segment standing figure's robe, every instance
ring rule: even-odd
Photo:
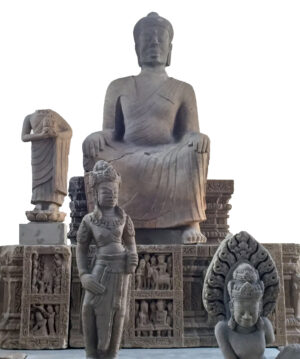
[[[100,158],[112,164],[122,177],[122,184],[119,199],[119,204],[132,219],[136,228],[167,228],[185,225],[195,222],[201,222],[206,219],[205,212],[206,207],[205,196],[209,156],[209,152],[199,153],[195,144],[199,141],[200,137],[195,96],[192,87],[186,83],[169,78],[155,91],[145,99],[139,99],[135,77],[131,76],[113,81],[107,91],[104,109],[103,131],[100,133],[105,139],[104,149],[92,157],[84,153],[84,167],[86,172],[90,172],[95,164]],[[87,183],[89,208],[93,208],[90,187]]]
[[[32,141],[31,159],[32,169],[32,194],[31,203],[35,204],[43,202],[50,203],[54,203],[61,206],[67,193],[67,183],[68,157],[72,131],[66,122],[61,118],[56,118],[58,133],[57,137],[44,139],[36,141]],[[41,133],[43,129],[43,121],[42,119],[39,125],[35,130],[35,133]],[[64,130],[59,131],[60,127]]]

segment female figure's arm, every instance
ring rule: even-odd
[[[76,258],[79,274],[80,280],[83,288],[91,292],[96,295],[103,293],[104,289],[102,285],[89,273],[88,264],[88,258],[89,246],[91,241],[92,235],[90,225],[88,222],[88,214],[83,219],[80,225],[79,229],[77,234]]]
[[[126,214],[126,220],[124,229],[123,234],[123,241],[124,245],[128,252],[127,263],[127,272],[132,274],[135,270],[137,266],[138,262],[138,257],[136,249],[135,236],[134,226],[132,221],[130,217]]]

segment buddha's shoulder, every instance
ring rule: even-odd
[[[134,76],[126,76],[128,77],[124,77],[116,79],[111,82],[108,87],[108,90],[113,91],[121,91],[127,88],[133,84],[134,82]]]
[[[191,91],[190,90],[194,91],[193,90],[193,89],[192,85],[186,82],[176,79],[172,77],[170,77],[169,80],[170,81],[176,86],[178,86],[185,90]]]

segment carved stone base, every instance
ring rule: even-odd
[[[65,223],[37,223],[32,222],[25,224],[19,224],[19,241],[20,245],[67,245],[67,238],[66,233],[67,229]]]
[[[71,273],[71,249],[66,246],[1,246],[0,251],[0,268],[1,272],[0,281],[0,347],[7,349],[61,349],[68,347],[69,308]]]
[[[27,219],[31,222],[63,222],[65,218],[66,214],[67,213],[55,211],[39,210],[41,211],[32,210],[34,211],[27,211],[25,212]]]
[[[132,279],[127,323],[124,330],[123,347],[131,348],[202,347],[213,347],[217,346],[214,334],[215,319],[209,316],[205,310],[202,301],[202,287],[207,268],[218,246],[214,245],[138,245],[139,263],[135,275]],[[82,292],[75,260],[73,257],[72,266],[70,347],[83,347],[83,340],[80,331],[80,305]],[[276,341],[273,345],[287,345],[285,312],[281,309],[285,307],[284,287],[282,287],[275,311],[270,315],[275,331]],[[282,244],[266,244],[265,246],[270,252],[277,265],[281,283],[283,283]],[[91,245],[89,258],[93,256],[94,249]],[[75,255],[75,246],[71,252]]]

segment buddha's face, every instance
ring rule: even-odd
[[[245,328],[249,328],[255,325],[257,322],[259,318],[260,312],[260,300],[254,299],[234,299],[233,304],[233,315],[236,323],[240,326]]]
[[[144,26],[140,32],[138,38],[136,45],[136,50],[140,65],[154,66],[161,65],[166,65],[168,57],[168,55],[171,50],[171,45],[169,36],[169,32],[164,28],[159,26],[154,27],[148,26]]]
[[[111,208],[116,206],[118,201],[118,195],[119,187],[118,183],[114,182],[104,182],[99,185],[98,190],[98,203],[100,207],[107,207]]]

